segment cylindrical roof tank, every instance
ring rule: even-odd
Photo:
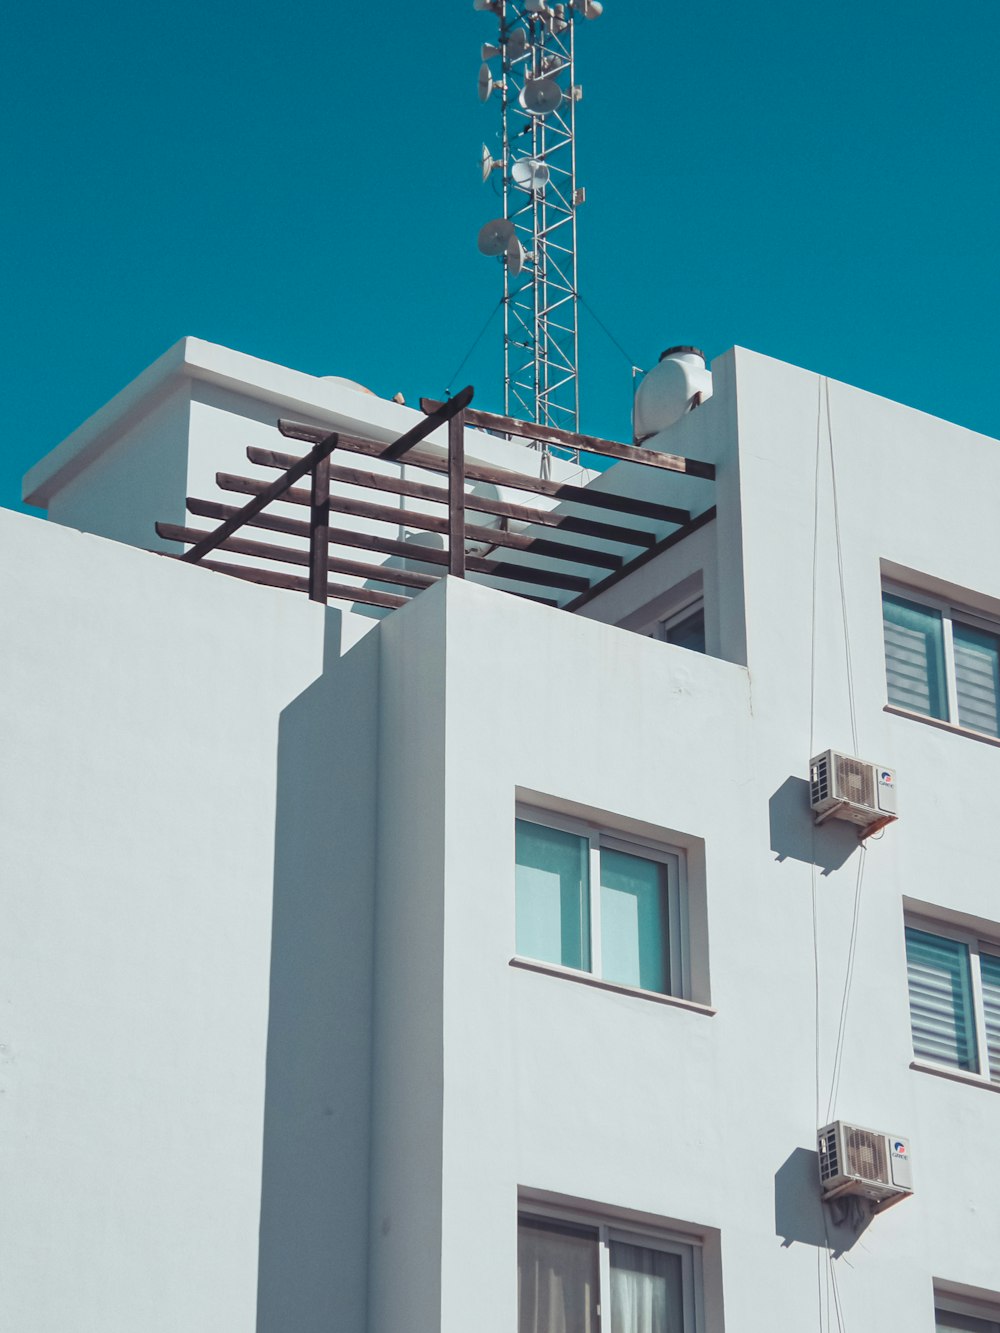
[[[693,346],[676,346],[663,352],[657,365],[645,375],[636,392],[634,404],[634,431],[636,443],[640,443],[672,425],[695,406],[712,396],[712,373],[707,369],[704,354]]]

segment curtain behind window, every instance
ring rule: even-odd
[[[682,1273],[680,1255],[614,1241],[610,1243],[611,1263],[611,1333],[683,1333]]]
[[[522,1217],[518,1231],[518,1333],[599,1333],[598,1301],[599,1279],[597,1234],[592,1231]]]

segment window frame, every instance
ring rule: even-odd
[[[703,1239],[699,1235],[624,1219],[609,1220],[606,1215],[581,1208],[556,1207],[527,1198],[519,1201],[517,1212],[518,1231],[522,1219],[589,1228],[597,1233],[599,1285],[598,1306],[601,1333],[610,1333],[610,1321],[605,1320],[605,1305],[610,1303],[611,1279],[611,1242],[617,1242],[676,1255],[681,1259],[681,1291],[684,1327],[682,1333],[705,1333]]]
[[[669,632],[700,611],[704,619],[705,607],[705,600],[703,592],[697,592],[682,602],[674,605],[667,613],[656,618],[643,632],[646,636],[660,642],[670,643]],[[689,649],[689,651],[699,651],[704,655],[706,650]]]
[[[883,607],[885,595],[901,597],[942,616],[942,647],[944,663],[946,717],[938,718],[931,713],[924,713],[894,702],[888,698],[888,656],[885,650],[884,631],[883,626],[883,652],[886,668],[885,674],[887,706],[908,716],[921,718],[939,726],[996,742],[1000,736],[968,725],[960,721],[954,641],[954,623],[990,634],[996,638],[1000,650],[1000,621],[948,597],[929,592],[917,585],[912,585],[890,577],[882,577],[881,584]],[[997,709],[1000,718],[1000,692],[998,692]]]
[[[937,1328],[939,1316],[953,1315],[968,1319],[977,1319],[1000,1328],[1000,1298],[984,1292],[973,1296],[935,1283],[933,1292],[935,1327]]]
[[[515,960],[552,969],[639,994],[691,1002],[692,981],[689,939],[688,882],[686,850],[682,847],[616,831],[603,824],[518,801],[515,805],[515,819],[575,835],[587,841],[590,969],[583,969],[515,953]],[[670,989],[663,992],[619,982],[604,977],[601,972],[601,883],[600,854],[603,847],[664,865],[667,871],[666,920],[668,938],[666,954]]]
[[[964,1081],[977,1083],[1000,1091],[1000,1068],[995,1078],[991,1076],[980,960],[981,952],[1000,961],[1000,926],[992,938],[989,932],[963,927],[926,914],[907,910],[904,914],[904,946],[906,928],[910,928],[964,945],[968,951],[973,1027],[975,1033],[977,1070],[965,1070],[918,1053],[914,1046],[913,1056],[919,1067],[932,1069]],[[907,997],[909,1006],[909,978],[907,974]],[[911,1011],[911,1045],[913,1036]]]

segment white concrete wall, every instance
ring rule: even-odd
[[[992,810],[1000,777],[1000,746],[885,713],[879,561],[928,572],[1000,602],[993,513],[1000,484],[1000,451],[995,443],[841,385],[830,385],[841,558],[838,562],[824,384],[807,373],[738,350],[733,359],[739,417],[740,586],[728,604],[746,603],[747,670],[451,582],[448,594],[443,1164],[441,1329],[459,1331],[474,1306],[481,1330],[514,1328],[514,1216],[518,1189],[682,1224],[721,1236],[721,1288],[727,1333],[773,1328],[818,1327],[817,1266],[826,1249],[813,1152],[816,1125],[836,1116],[912,1137],[917,1195],[877,1219],[861,1237],[832,1229],[847,1327],[933,1329],[932,1279],[1000,1292],[1000,1203],[993,1145],[1000,1127],[996,1092],[913,1070],[902,923],[904,896],[998,923]],[[610,827],[667,828],[704,839],[714,1017],[513,968],[513,803],[519,787],[607,815]],[[903,818],[862,853],[847,825],[813,832],[805,788],[810,752],[832,745],[898,768]],[[855,897],[863,863],[856,957],[836,1096],[831,1093]],[[819,1045],[815,1033],[814,893],[819,984]],[[841,605],[846,605],[851,654],[850,689]],[[817,495],[817,402],[823,394]],[[814,604],[814,513],[818,524]]]
[[[717,521],[576,618],[453,579],[428,591],[360,641],[370,622],[15,516],[2,529],[25,576],[6,592],[11,655],[3,690],[11,918],[0,975],[8,1023],[5,1164],[13,1188],[0,1219],[10,1281],[0,1289],[0,1319],[21,1331],[234,1328],[464,1333],[514,1330],[517,1191],[680,1227],[706,1236],[706,1333],[817,1329],[827,1244],[812,1155],[816,1125],[836,1116],[911,1137],[917,1193],[856,1237],[835,1228],[837,1278],[850,1333],[933,1332],[932,1279],[1000,1292],[997,1093],[912,1069],[902,921],[903,897],[998,923],[993,821],[1000,746],[886,713],[879,579],[882,561],[975,592],[985,610],[1000,608],[994,513],[1000,473],[998,444],[840,384],[816,376],[737,349],[715,364],[715,397],[668,432],[661,445],[718,462]],[[514,967],[513,818],[516,793],[604,816],[609,827],[685,841],[706,904],[709,1014]],[[810,753],[833,746],[898,769],[902,819],[862,854],[849,826],[813,827],[804,790]],[[703,568],[716,656],[702,657],[601,622],[628,616],[697,566]],[[856,953],[838,1093],[830,1099],[856,895],[862,865]],[[206,437],[228,406],[202,394]],[[253,414],[231,413],[231,445]]]
[[[0,1256],[0,1327],[24,1333],[178,1333],[329,1329],[331,1308],[360,1330],[365,1322],[375,756],[377,670],[367,642],[340,660],[341,613],[7,511],[0,514],[0,566],[12,572],[0,589],[0,798],[3,928],[0,932]]]

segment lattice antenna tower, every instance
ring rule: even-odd
[[[601,0],[580,0],[551,4],[544,0],[473,0],[475,10],[491,13],[500,22],[496,44],[483,44],[478,97],[487,104],[497,95],[501,109],[500,156],[496,161],[485,144],[482,150],[482,176],[485,184],[497,172],[502,183],[503,215],[487,223],[479,233],[479,251],[502,258],[504,273],[504,404],[505,414],[576,432],[579,428],[577,249],[576,211],[586,194],[576,183],[575,118],[582,91],[575,78],[574,52],[576,20],[597,18],[602,12]]]

